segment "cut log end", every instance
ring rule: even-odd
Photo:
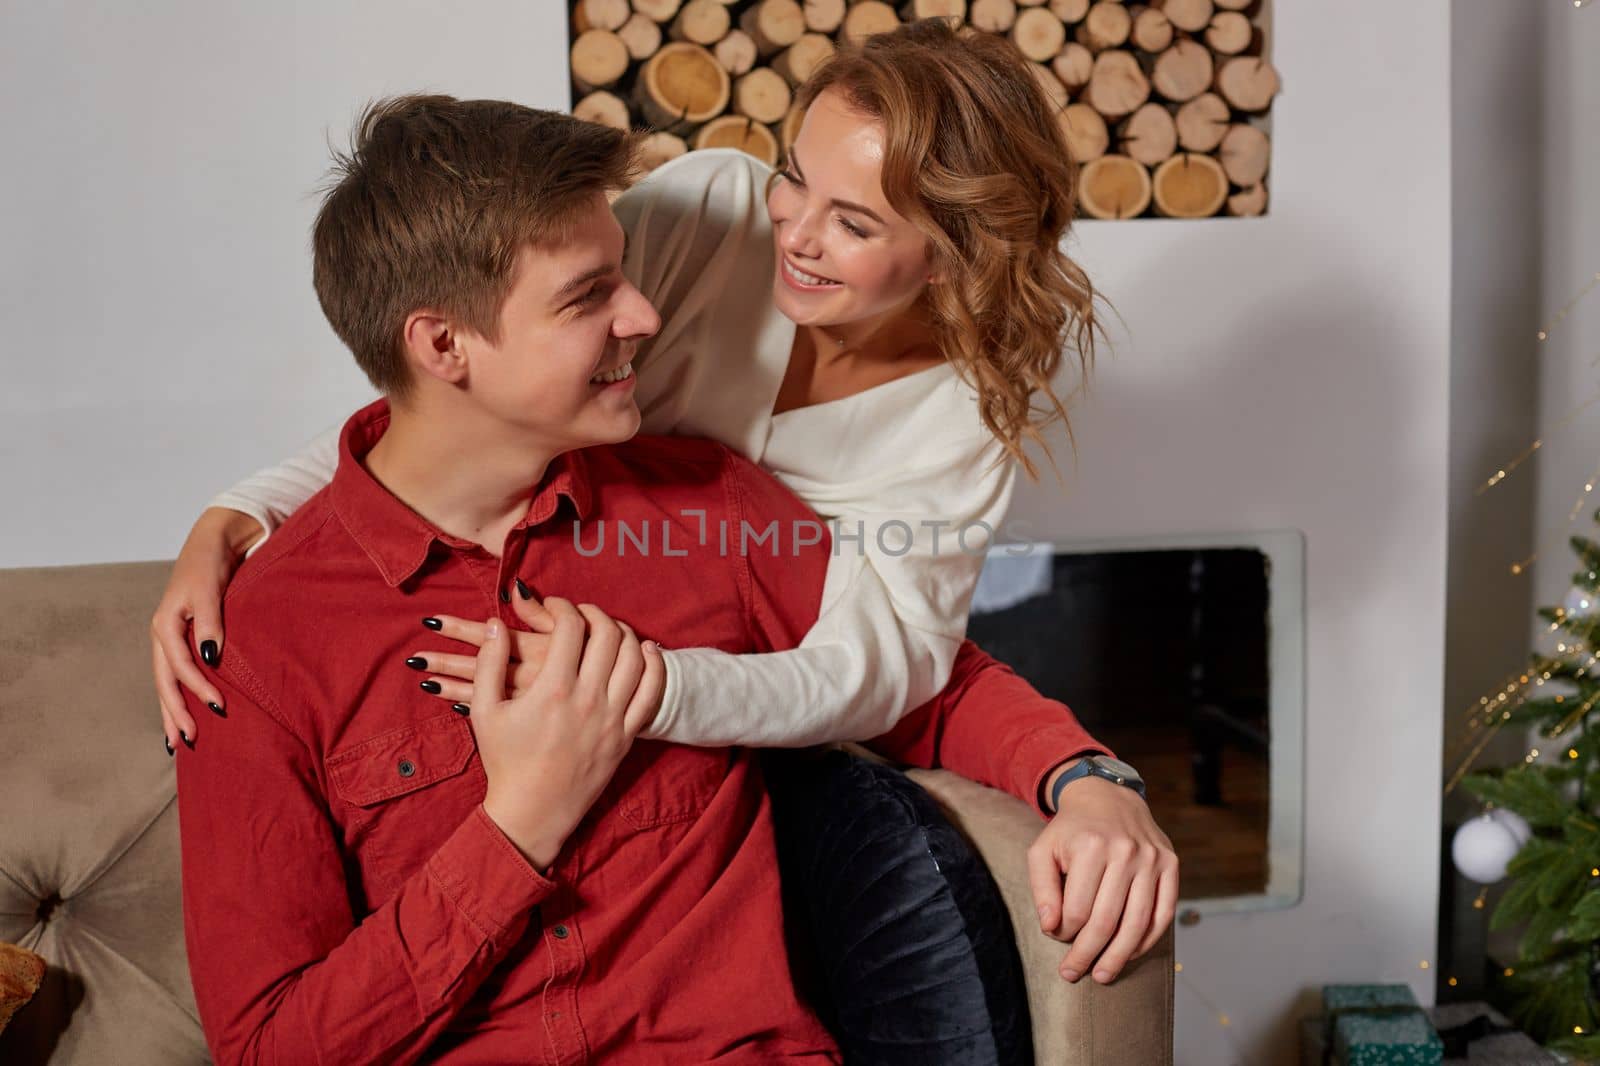
[[[1235,109],[1248,113],[1265,112],[1281,88],[1281,82],[1276,68],[1263,57],[1235,57],[1226,60],[1217,67],[1215,89]]]
[[[593,29],[581,34],[571,46],[570,61],[573,80],[581,92],[585,94],[614,85],[626,73],[630,59],[627,48],[617,35],[609,31]]]
[[[1152,178],[1153,196],[1157,211],[1166,217],[1181,218],[1207,218],[1215,215],[1222,209],[1229,191],[1228,179],[1220,164],[1209,156],[1185,153],[1171,158],[1157,168]]]
[[[631,125],[630,113],[626,102],[611,92],[601,90],[591,93],[585,96],[574,105],[572,114],[577,118],[626,131]]]
[[[1152,196],[1152,184],[1150,174],[1142,164],[1127,156],[1105,155],[1086,164],[1080,172],[1079,203],[1086,213],[1097,219],[1125,219],[1139,216],[1148,209]]]
[[[734,148],[747,153],[771,165],[775,165],[778,159],[778,145],[776,137],[768,127],[744,116],[721,116],[706,124],[696,135],[695,144],[696,149],[715,148]]]
[[[776,71],[769,67],[757,67],[739,79],[733,88],[733,105],[736,112],[759,123],[775,123],[781,121],[789,109],[792,101],[790,84]]]
[[[1124,123],[1119,133],[1119,151],[1148,167],[1157,166],[1172,156],[1177,150],[1177,134],[1173,117],[1166,107],[1158,103],[1146,103],[1134,112]]]
[[[649,123],[656,128],[676,133],[699,125],[726,110],[731,93],[731,81],[727,73],[707,49],[689,42],[673,42],[666,45],[642,67],[635,91],[635,98]]]
[[[1236,217],[1256,217],[1265,215],[1268,201],[1267,188],[1264,182],[1248,187],[1230,195],[1227,202],[1227,214]]]
[[[1011,40],[1026,57],[1037,62],[1048,62],[1061,52],[1066,42],[1066,31],[1061,21],[1045,8],[1031,8],[1020,12],[1010,32]]]
[[[1219,144],[1217,156],[1229,180],[1240,186],[1250,186],[1261,182],[1268,172],[1270,161],[1270,140],[1265,132],[1249,124],[1237,123],[1230,126]]]
[[[1179,144],[1184,150],[1192,152],[1211,152],[1219,145],[1231,122],[1231,112],[1226,102],[1214,93],[1206,92],[1182,105],[1176,112],[1175,119]]]

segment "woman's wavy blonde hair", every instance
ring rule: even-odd
[[[1033,440],[1049,455],[1042,431],[1059,418],[1076,448],[1065,406],[1051,385],[1069,341],[1077,354],[1080,388],[1087,384],[1100,325],[1094,314],[1096,293],[1086,273],[1059,248],[1074,217],[1078,173],[1051,103],[1035,79],[1028,61],[1005,38],[976,32],[958,33],[941,19],[925,19],[841,49],[800,88],[796,102],[804,109],[829,88],[841,93],[856,110],[882,123],[886,135],[882,187],[889,204],[927,235],[940,284],[929,285],[924,296],[938,344],[946,357],[978,392],[982,422],[1032,478],[1038,475],[1023,446]]]

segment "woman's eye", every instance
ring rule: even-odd
[[[866,236],[866,232],[846,218],[840,217],[839,222],[844,229],[857,237],[863,238]]]
[[[781,177],[792,184],[803,187],[804,183],[799,177],[789,170],[785,170],[780,172]]]

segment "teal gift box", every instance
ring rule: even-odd
[[[1323,988],[1324,1017],[1328,1035],[1325,1045],[1330,1051],[1332,1066],[1439,1066],[1443,1057],[1443,1044],[1424,1011],[1417,1005],[1409,986],[1401,984],[1381,985],[1328,985]]]

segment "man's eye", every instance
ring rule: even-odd
[[[588,290],[575,301],[573,306],[584,307],[591,306],[601,301],[605,294],[603,286],[595,285]]]
[[[780,176],[785,180],[795,185],[803,187],[804,183],[801,178],[789,170],[780,171]]]

